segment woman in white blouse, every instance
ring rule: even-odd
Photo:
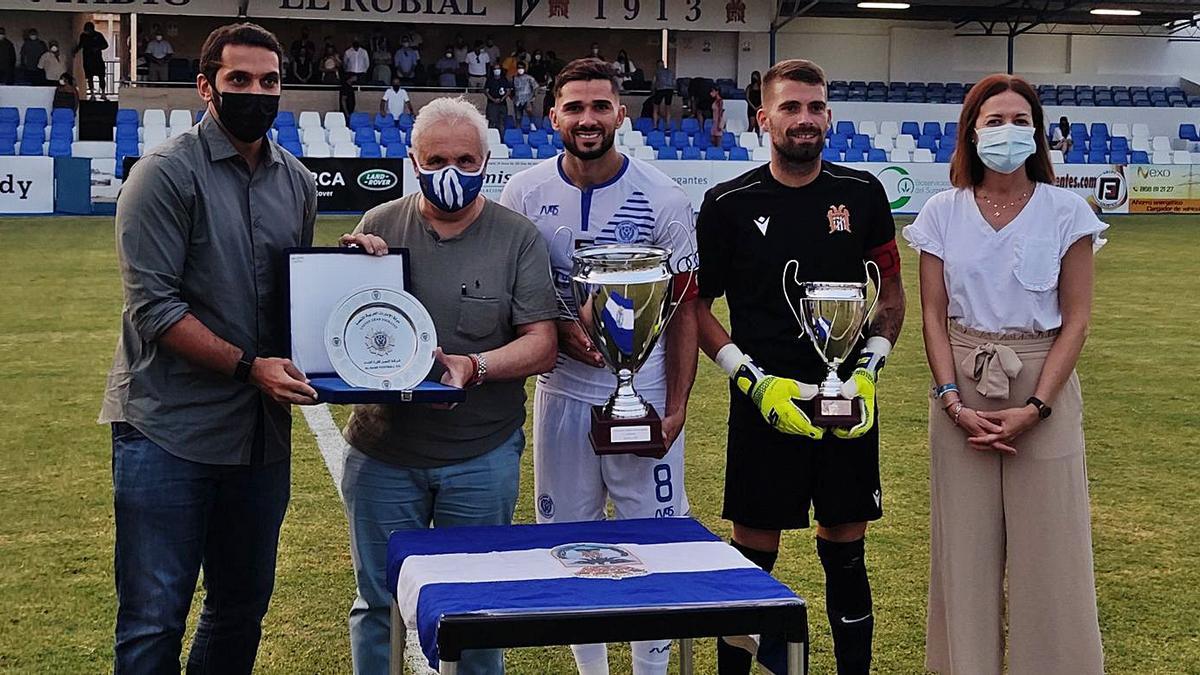
[[[1086,337],[1092,300],[1094,246],[1105,227],[1080,196],[1054,186],[1042,110],[1035,90],[1021,78],[993,74],[972,87],[960,114],[958,146],[951,165],[952,189],[932,197],[903,235],[919,252],[924,341],[934,382],[929,427],[931,450],[931,569],[925,667],[939,673],[988,675],[1007,671],[1013,675],[1090,675],[1104,670],[1096,607],[1079,380],[1073,371]]]

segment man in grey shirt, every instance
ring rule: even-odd
[[[134,166],[116,204],[116,240],[125,296],[122,329],[99,421],[112,424],[117,610],[115,673],[177,672],[185,623],[200,568],[204,566],[206,595],[188,661],[188,672],[250,673],[273,585],[279,530],[289,498],[290,404],[314,404],[316,393],[288,359],[284,292],[278,280],[283,249],[311,244],[317,195],[311,174],[293,156],[265,137],[279,107],[281,47],[272,34],[250,23],[216,28],[203,45],[197,89],[208,105],[203,122],[157,147]]]
[[[505,525],[511,522],[518,492],[520,457],[524,447],[525,378],[553,368],[557,350],[555,319],[558,315],[545,244],[530,220],[480,196],[486,159],[486,121],[466,99],[441,98],[422,107],[412,131],[412,153],[422,191],[370,210],[342,244],[357,244],[371,253],[384,254],[389,244],[410,249],[411,291],[431,313],[440,345],[437,357],[443,382],[469,388],[466,401],[450,409],[416,405],[356,405],[344,434],[350,446],[342,479],[358,592],[349,617],[355,674],[388,673],[389,601],[386,560],[388,535],[394,530],[461,525]],[[465,673],[498,673],[504,670],[500,651],[466,652],[461,662]]]

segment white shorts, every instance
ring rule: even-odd
[[[533,420],[535,485],[535,508],[538,523],[604,520],[606,516],[606,499],[611,498],[617,519],[688,516],[690,511],[684,488],[684,435],[682,431],[662,460],[627,454],[599,456],[595,454],[588,437],[591,421],[591,404],[542,391],[540,387],[535,391]],[[665,395],[645,397],[661,413],[665,408]]]

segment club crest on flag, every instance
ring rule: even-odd
[[[553,547],[549,553],[564,566],[572,570],[574,576],[584,578],[611,579],[620,579],[648,575],[650,572],[638,557],[628,550],[617,545],[596,543],[573,543]]]

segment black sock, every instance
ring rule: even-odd
[[[752,654],[741,648],[727,644],[722,638],[717,639],[717,651],[718,671],[719,675],[747,675],[751,672],[752,662]],[[750,548],[731,539],[730,544],[749,560],[767,572],[771,572],[778,557],[778,551],[764,551]]]
[[[839,675],[868,674],[871,659],[873,624],[871,592],[864,560],[864,539],[843,543],[827,541],[817,536],[817,551],[826,575],[826,607],[834,643],[834,651]]]

